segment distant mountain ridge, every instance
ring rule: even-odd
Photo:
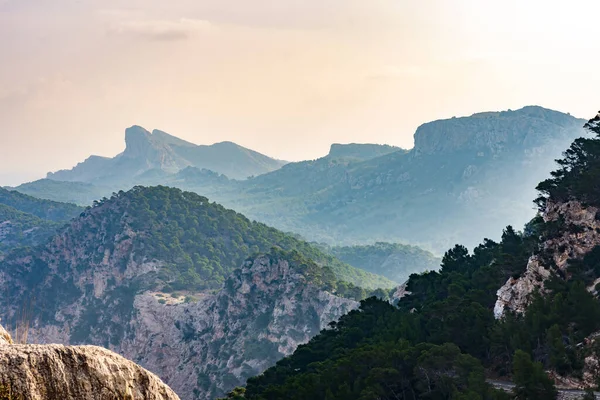
[[[134,182],[136,177],[148,171],[157,170],[172,174],[188,167],[194,167],[208,169],[225,175],[234,179],[244,179],[250,176],[266,173],[280,168],[286,162],[273,159],[264,155],[231,142],[223,142],[210,145],[196,145],[178,138],[160,130],[149,131],[139,126],[133,126],[125,130],[126,149],[114,158],[95,156],[90,157],[70,170],[63,170],[48,174],[46,178],[59,181],[82,182],[104,184],[109,186],[126,182]]]
[[[458,241],[474,247],[481,236],[494,236],[508,222],[520,227],[535,215],[530,203],[535,197],[534,186],[552,170],[554,162],[575,138],[586,135],[582,127],[585,121],[566,114],[533,105],[518,110],[475,114],[469,117],[447,119],[424,124],[415,132],[415,147],[409,151],[397,151],[364,161],[324,158],[313,161],[289,164],[278,170],[239,184],[234,193],[219,192],[216,197],[221,202],[251,217],[286,231],[297,232],[309,240],[340,244],[371,243],[375,241],[390,241],[420,245],[439,253]]]
[[[93,187],[101,189],[103,182],[113,182],[100,190],[107,197],[115,190],[128,189],[136,185],[168,185],[205,195],[251,218],[287,232],[295,232],[312,241],[339,245],[367,244],[375,241],[415,244],[439,254],[458,241],[474,247],[482,236],[494,237],[506,223],[522,227],[534,214],[530,201],[536,196],[532,188],[552,170],[554,162],[575,138],[586,134],[581,127],[585,121],[567,114],[531,105],[518,110],[477,113],[470,116],[423,123],[415,132],[415,147],[408,151],[392,147],[366,144],[332,145],[329,154],[316,160],[289,163],[273,171],[242,181],[229,179],[213,168],[189,167],[171,174],[175,150],[180,154],[196,151],[194,145],[158,132],[152,134],[141,132],[130,135],[143,143],[129,146],[130,153],[145,154],[142,144],[148,142],[148,134],[158,147],[166,146],[171,150],[160,153],[166,156],[150,165],[128,169],[119,167],[128,180],[117,182],[113,178],[93,182]],[[87,195],[87,202],[79,203],[80,191],[69,187],[68,182],[55,181],[57,189],[48,190],[48,182],[40,181],[17,188],[27,193],[57,200],[76,200],[79,204],[89,204],[100,196]],[[155,158],[138,156],[133,159],[151,160]]]

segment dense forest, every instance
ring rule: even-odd
[[[542,241],[556,233],[556,223],[545,223],[541,217],[536,217],[519,233],[509,226],[504,231],[499,243],[487,239],[472,252],[458,244],[444,255],[440,270],[411,275],[407,287],[410,294],[399,302],[398,308],[374,298],[363,301],[359,310],[350,313],[262,375],[248,380],[247,386],[230,393],[229,398],[266,399],[341,399],[373,400],[377,399],[456,398],[483,399],[502,398],[505,394],[495,391],[485,383],[485,376],[510,377],[516,385],[515,392],[519,399],[556,399],[556,389],[544,370],[553,370],[559,375],[581,377],[585,358],[591,355],[600,356],[600,346],[580,346],[585,338],[600,329],[600,301],[586,287],[600,275],[600,248],[596,248],[583,258],[569,261],[569,276],[552,275],[543,294],[535,294],[524,314],[507,313],[500,321],[494,318],[493,310],[497,290],[511,277],[517,277],[524,272],[530,255],[542,253]],[[600,121],[598,117],[585,126],[598,137],[576,140],[559,163],[560,169],[539,186],[541,207],[546,201],[580,200],[592,205],[600,204],[600,194],[595,183],[600,172]]]

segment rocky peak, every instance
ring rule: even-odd
[[[135,125],[131,127],[126,129],[125,133],[125,137],[126,147],[124,154],[131,157],[141,157],[146,156],[149,149],[154,147],[152,141],[152,136],[150,132],[140,126]]]

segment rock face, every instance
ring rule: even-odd
[[[178,400],[178,396],[156,376],[122,357],[103,348],[91,346],[68,347],[60,345],[16,345],[0,343],[0,398],[37,400],[56,399],[74,400],[79,399],[102,400]]]
[[[185,399],[197,398],[202,399],[221,396],[236,386],[243,385],[246,379],[261,373],[327,327],[329,323],[358,306],[357,302],[337,297],[306,283],[305,278],[291,267],[287,261],[274,261],[264,256],[245,263],[239,271],[226,282],[223,289],[217,295],[207,296],[195,303],[166,306],[160,304],[155,296],[147,294],[137,296],[134,303],[136,317],[130,322],[128,330],[136,334],[127,337],[118,347],[119,351],[157,373]]]
[[[600,222],[596,217],[598,209],[594,207],[586,207],[577,201],[571,201],[564,203],[548,203],[543,216],[545,221],[558,224],[567,229],[559,229],[560,234],[545,241],[540,255],[535,255],[530,258],[525,272],[520,278],[510,278],[506,284],[498,290],[498,298],[494,311],[496,318],[500,318],[507,309],[522,314],[527,307],[531,294],[537,290],[543,291],[545,282],[552,274],[559,273],[563,276],[568,276],[568,260],[581,258],[595,247],[600,244]]]

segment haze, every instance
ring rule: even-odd
[[[123,150],[124,128],[134,124],[160,129],[201,145],[230,140],[280,159],[295,160],[315,158],[326,154],[332,142],[375,142],[412,148],[412,135],[419,124],[436,119],[535,104],[590,118],[597,110],[600,58],[598,47],[600,2],[583,1],[371,0],[264,0],[244,1],[222,0],[79,0],[0,0],[0,186],[43,177],[47,171],[71,167],[91,154],[113,156]]]

